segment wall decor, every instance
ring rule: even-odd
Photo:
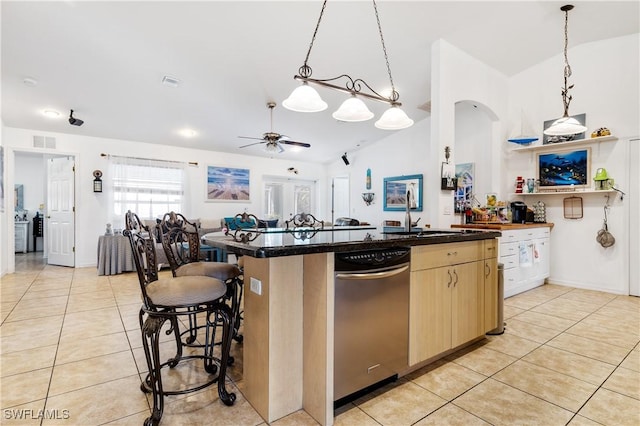
[[[14,189],[14,196],[15,194],[14,203],[15,203],[14,207],[14,211],[16,212],[20,212],[24,210],[24,186],[21,184],[15,184]]]
[[[217,166],[207,166],[206,201],[222,201],[226,202],[241,201],[250,201],[250,170],[246,169]]]
[[[569,141],[585,139],[585,132],[580,133],[568,135],[549,135],[543,134],[543,145]],[[582,114],[574,115],[569,117],[576,119],[581,125],[586,125],[586,114],[584,113]],[[544,121],[543,126],[543,131],[550,127],[557,119],[550,120]]]
[[[473,187],[475,171],[475,167],[474,163],[462,163],[460,164],[456,164],[455,169],[455,177],[457,180],[457,184],[454,196],[454,211],[457,213],[464,211],[464,206],[472,202],[473,196]]]
[[[542,152],[537,153],[536,170],[536,175],[540,182],[539,191],[563,191],[589,187],[591,186],[590,177],[591,160],[590,147],[571,150],[562,150]]]
[[[405,211],[407,203],[407,195],[408,193],[410,209],[414,211],[423,211],[423,174],[391,177],[384,178],[383,182],[384,192],[384,202],[383,211]]]

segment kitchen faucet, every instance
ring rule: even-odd
[[[410,211],[410,191],[407,191],[406,196],[406,209],[404,227],[404,231],[406,232],[410,232],[412,227]]]

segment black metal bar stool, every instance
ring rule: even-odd
[[[223,262],[201,262],[201,244],[197,226],[188,220],[180,213],[170,212],[165,214],[157,227],[161,235],[162,245],[174,277],[189,276],[206,276],[216,278],[226,283],[227,289],[226,298],[229,302],[235,319],[232,338],[239,342],[243,341],[239,332],[240,323],[239,316],[243,276],[238,266]],[[198,328],[195,315],[190,315],[187,343],[196,341]],[[233,363],[232,356],[229,363]]]
[[[225,302],[228,287],[221,280],[206,276],[182,276],[170,278],[159,278],[156,261],[155,242],[147,227],[143,225],[135,213],[128,212],[126,216],[126,228],[124,232],[131,244],[143,301],[139,316],[144,351],[149,372],[141,386],[141,391],[153,394],[153,407],[151,415],[145,420],[144,425],[158,425],[164,412],[164,395],[176,395],[198,391],[217,382],[219,399],[227,406],[233,405],[237,396],[227,391],[225,378],[234,324],[234,314]],[[205,372],[215,376],[209,378],[203,383],[179,390],[167,390],[163,388],[162,369],[166,367],[173,368],[183,361],[191,359],[203,359]],[[183,355],[183,344],[180,337],[178,317],[206,313],[205,336],[202,354]],[[174,334],[176,345],[176,355],[164,362],[160,360],[159,342],[161,329],[168,320],[170,325],[169,332]],[[222,325],[222,337],[220,360],[213,357],[215,326]]]

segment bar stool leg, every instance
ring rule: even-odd
[[[145,321],[142,330],[143,345],[148,368],[148,375],[143,384],[141,384],[141,390],[147,394],[150,390],[153,395],[153,406],[151,416],[145,419],[144,426],[157,426],[160,422],[164,410],[163,391],[161,373],[161,363],[159,357],[159,336],[163,325],[168,317],[149,315]]]
[[[213,375],[217,369],[213,360],[213,355],[215,328],[219,318],[221,319],[223,332],[221,344],[221,353],[220,366],[218,372],[218,392],[220,400],[227,406],[232,406],[236,399],[235,393],[229,393],[226,388],[226,371],[229,360],[229,356],[232,338],[232,332],[234,325],[234,316],[229,306],[224,303],[216,303],[207,314],[207,340],[205,344],[205,355],[211,355],[205,358],[205,370]]]

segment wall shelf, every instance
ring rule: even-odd
[[[552,151],[559,148],[586,145],[598,142],[598,143],[603,142],[616,141],[618,138],[614,136],[610,135],[608,136],[603,136],[592,138],[588,138],[564,142],[561,142],[543,145],[534,145],[515,148],[510,151],[514,152],[535,151],[548,150]]]
[[[511,193],[510,196],[542,196],[555,195],[574,196],[578,196],[586,194],[607,194],[616,193],[617,191],[611,189],[609,190],[587,190],[565,191],[549,191],[545,192],[525,193]]]

